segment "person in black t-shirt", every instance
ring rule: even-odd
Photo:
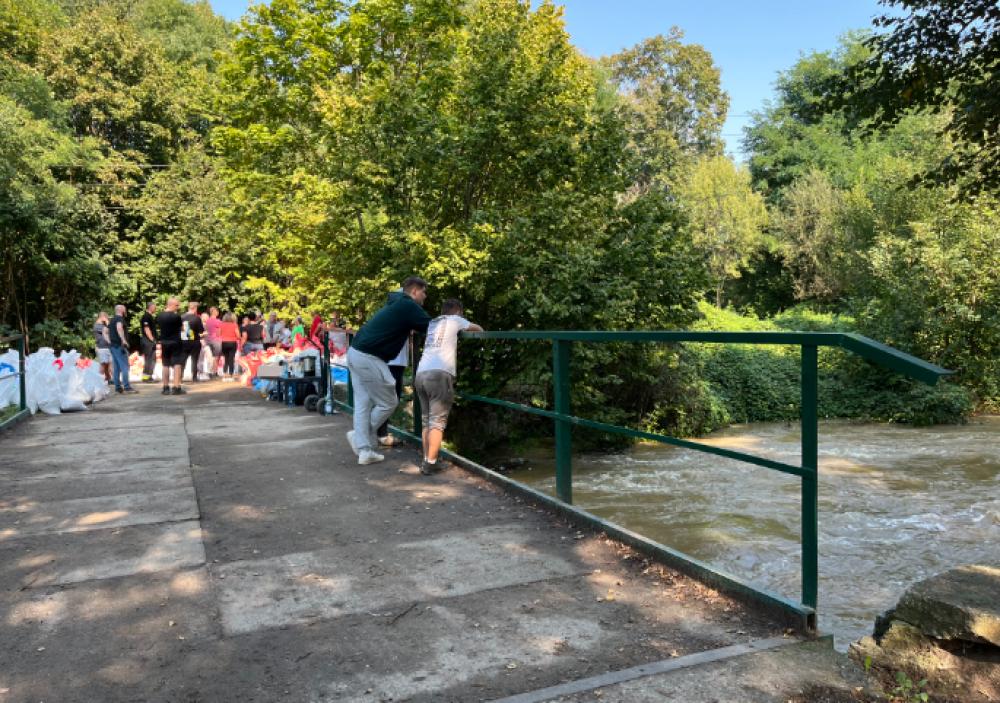
[[[248,322],[243,328],[242,333],[242,346],[244,354],[248,354],[264,350],[264,326],[258,323],[256,312],[251,312],[247,314]]]
[[[118,393],[135,393],[139,392],[131,388],[129,378],[129,347],[124,317],[126,310],[125,305],[115,305],[115,314],[111,319],[108,326],[109,340],[113,363],[113,376],[115,388]]]
[[[170,297],[167,302],[166,310],[157,315],[156,320],[161,337],[161,353],[163,380],[163,395],[179,395],[187,392],[181,387],[183,365],[184,361],[181,334],[183,323],[181,316],[177,312],[180,306],[178,298]],[[174,385],[172,391],[170,387],[171,374],[173,374]]]
[[[146,312],[142,315],[140,323],[140,349],[144,357],[144,365],[142,383],[154,383],[153,375],[156,361],[157,329],[154,317],[157,306],[155,302],[149,302],[146,308]]]
[[[182,344],[183,352],[182,371],[188,360],[191,359],[191,379],[193,383],[198,381],[197,363],[201,352],[201,339],[205,332],[204,324],[197,311],[199,302],[188,302],[188,312],[180,316],[186,325],[186,330],[182,330]]]

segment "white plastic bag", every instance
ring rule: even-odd
[[[19,360],[19,356],[17,350],[11,350],[0,356],[0,410],[10,405],[14,405],[20,403],[19,390],[19,378],[11,375],[18,372]]]
[[[108,384],[99,370],[99,364],[95,362],[83,370],[84,383],[84,387],[90,398],[91,402],[98,402],[104,399],[109,393],[109,389]]]
[[[75,350],[61,352],[59,359],[62,363],[61,369],[57,364],[60,393],[60,408],[63,412],[87,410],[86,403],[91,402],[90,394],[85,390],[83,370],[76,366],[81,355]]]
[[[47,414],[60,414],[60,384],[57,370],[54,365],[55,357],[52,349],[43,347],[26,359],[27,373],[26,391],[29,408],[33,414],[39,410]]]

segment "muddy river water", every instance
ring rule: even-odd
[[[964,426],[921,428],[831,421],[820,425],[819,549],[820,555],[819,623],[822,631],[834,635],[837,648],[844,651],[850,642],[870,634],[875,614],[893,605],[908,585],[947,568],[974,563],[1000,565],[1000,417],[985,417]],[[800,481],[795,477],[702,453],[658,444],[643,444],[620,454],[574,455],[574,504],[795,601],[800,599]],[[791,463],[800,463],[799,428],[782,424],[748,424],[717,432],[699,441]],[[524,462],[510,477],[555,495],[554,454],[550,444],[518,455]]]

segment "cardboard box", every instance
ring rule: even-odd
[[[277,364],[264,364],[259,367],[258,368],[256,376],[260,379],[270,380],[277,379],[282,377],[282,366]]]

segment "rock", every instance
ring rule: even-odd
[[[885,673],[891,681],[899,671],[906,671],[912,680],[928,679],[933,690],[944,695],[965,695],[975,693],[991,696],[990,701],[1000,697],[1000,569],[981,566],[965,566],[942,573],[913,585],[902,597],[896,607],[877,617],[873,635],[851,644],[848,656],[859,664]]]
[[[1000,570],[983,566],[963,566],[943,573],[917,583],[907,590],[895,608],[876,618],[874,637],[880,642],[894,622],[900,621],[911,625],[924,634],[940,640],[960,640],[1000,646]]]

